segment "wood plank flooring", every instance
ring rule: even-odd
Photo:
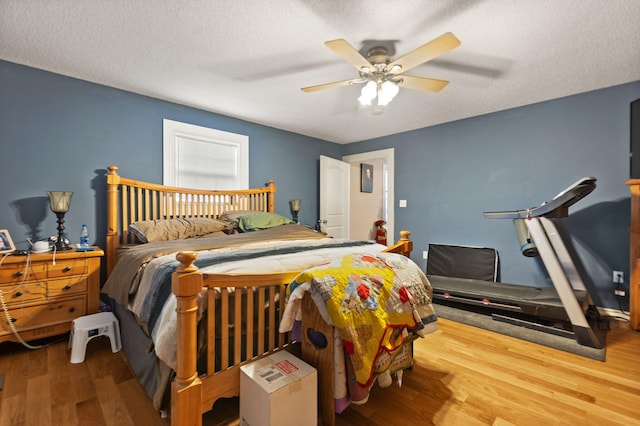
[[[336,418],[336,425],[581,425],[640,425],[640,332],[632,331],[626,322],[614,321],[607,337],[607,362],[596,361],[450,321],[441,318],[439,331],[415,342],[415,367],[404,374],[402,388],[398,391],[396,382],[384,390],[375,385],[368,404],[352,406]],[[4,384],[0,394],[0,426],[49,425],[168,425],[169,421],[159,417],[129,369],[122,352],[112,355],[108,339],[102,337],[89,342],[85,363],[70,364],[66,337],[42,349],[31,351],[12,343],[0,343],[0,373],[4,373]],[[202,420],[205,425],[238,425],[238,398],[220,401]]]

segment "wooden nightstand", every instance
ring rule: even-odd
[[[6,256],[0,266],[0,290],[12,322],[24,341],[32,340],[64,333],[70,330],[73,319],[89,314],[97,313],[99,309],[100,277],[100,263],[104,252],[98,247],[94,247],[94,251],[80,252],[73,250],[54,253],[34,254],[27,256]],[[0,305],[0,341],[18,341],[8,324],[4,309]]]

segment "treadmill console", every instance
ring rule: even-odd
[[[585,177],[580,179],[562,191],[550,201],[544,203],[537,207],[512,211],[490,212],[484,212],[483,214],[486,218],[495,219],[524,219],[532,217],[537,217],[560,218],[568,216],[568,208],[593,191],[596,186],[596,177]]]

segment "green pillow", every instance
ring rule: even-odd
[[[254,212],[241,215],[238,219],[238,226],[241,231],[246,232],[261,230],[292,223],[292,220],[276,213],[264,212]]]

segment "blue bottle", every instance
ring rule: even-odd
[[[78,245],[82,248],[86,248],[89,247],[89,239],[88,228],[86,224],[83,224],[82,227],[80,237],[80,245]]]

